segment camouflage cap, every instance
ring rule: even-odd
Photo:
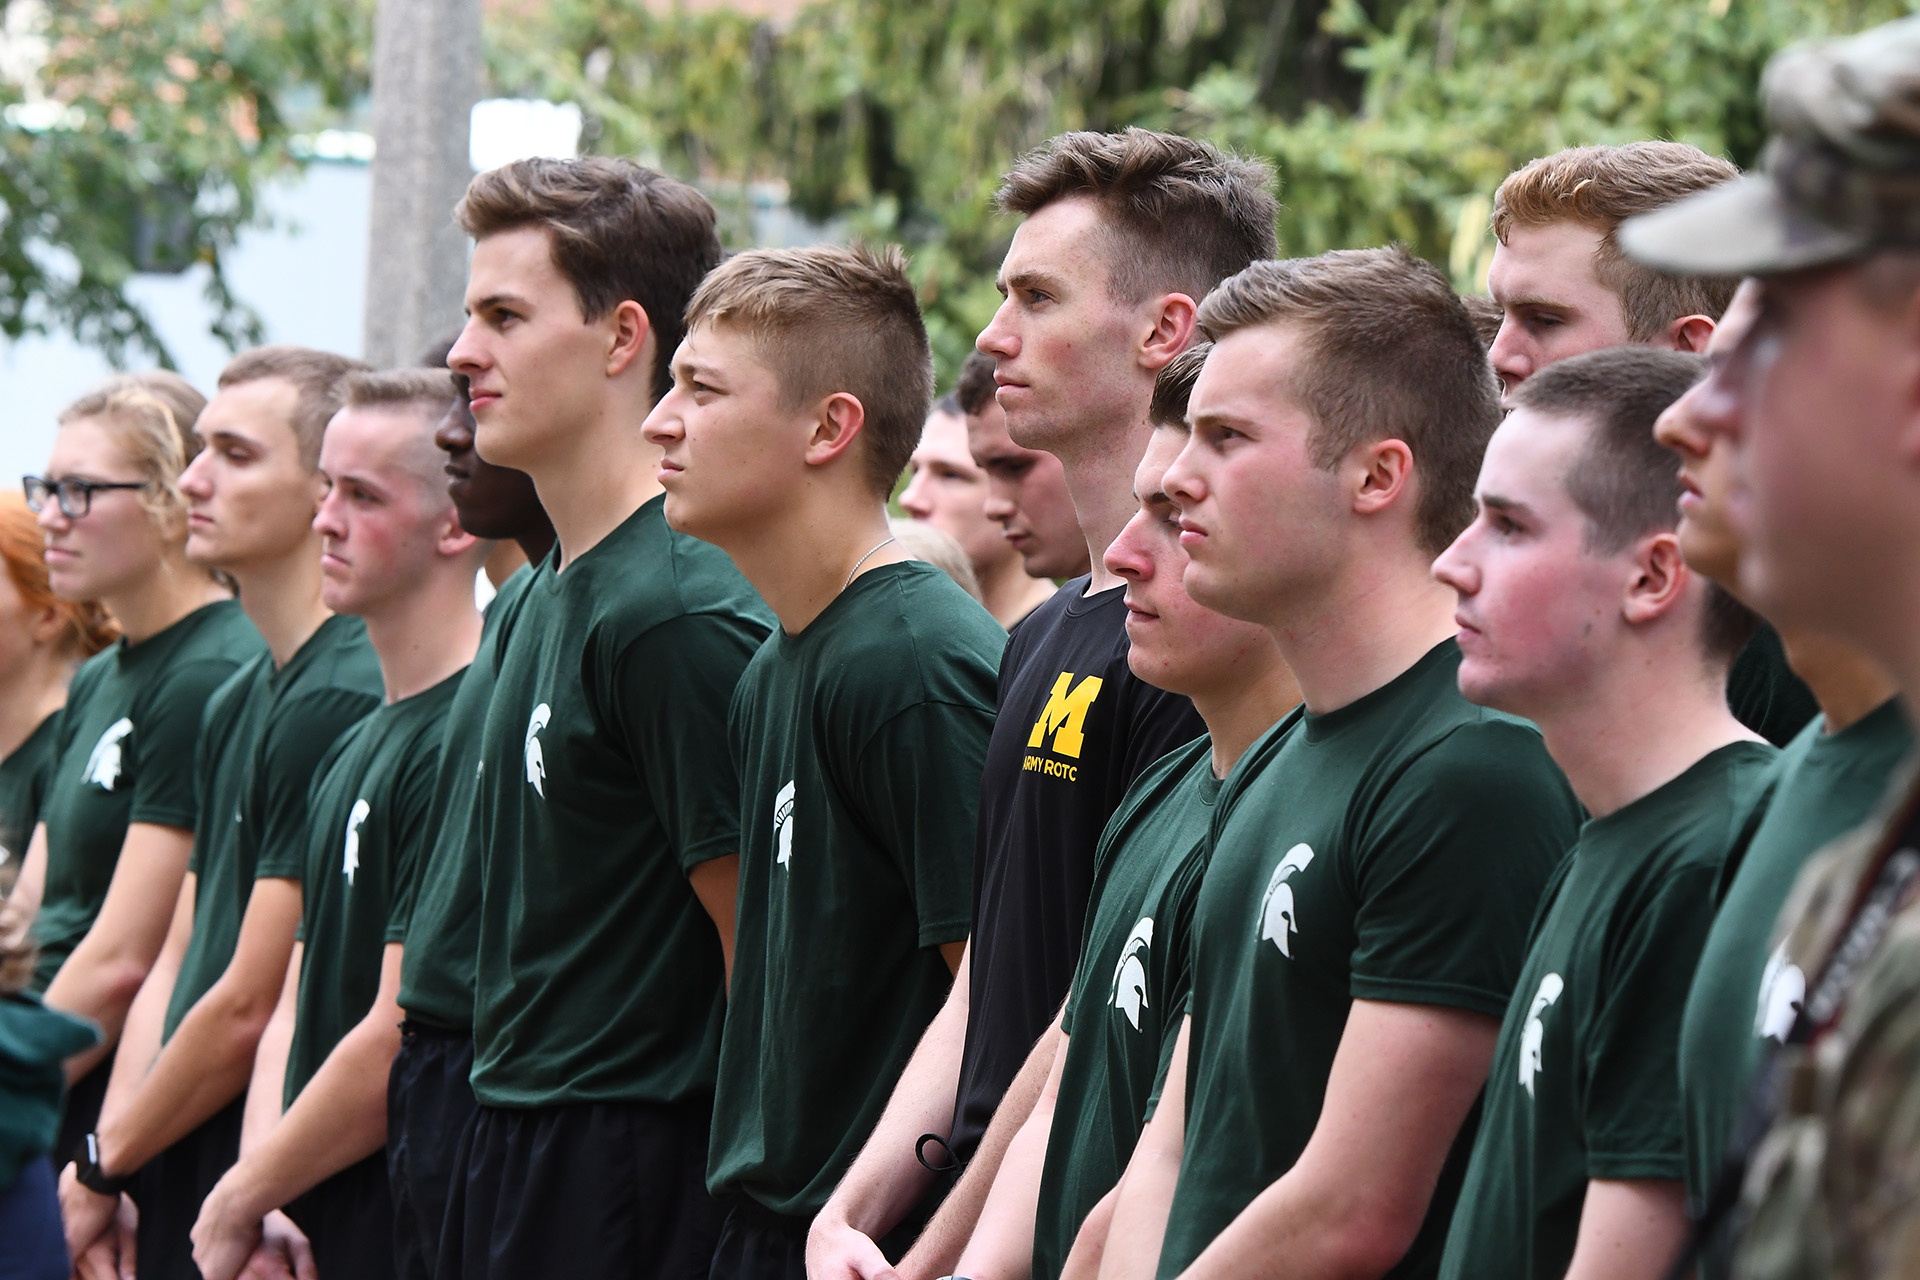
[[[1762,156],[1762,172],[1720,186],[1623,223],[1617,239],[1629,257],[1665,272],[1701,275],[1765,275],[1857,259],[1884,248],[1920,247],[1920,16],[1882,25],[1857,35],[1792,47],[1775,56],[1762,79],[1762,93],[1774,132]]]

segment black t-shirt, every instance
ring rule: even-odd
[[[1001,664],[995,724],[983,772],[975,862],[969,1015],[951,1145],[959,1160],[969,1159],[1002,1096],[1063,1000],[1076,968],[1100,835],[1134,780],[1163,755],[1205,733],[1205,726],[1187,698],[1149,686],[1129,671],[1123,587],[1086,597],[1087,576],[1072,580],[1013,629]]]

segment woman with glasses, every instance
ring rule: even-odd
[[[52,593],[44,560],[42,533],[21,495],[0,493],[0,897],[7,893],[17,877],[38,817],[51,771],[59,715],[75,665],[106,647],[119,632],[108,612],[94,602],[61,600]]]
[[[12,902],[31,913],[40,955],[31,986],[51,1007],[92,1020],[104,1033],[100,1046],[67,1062],[70,1096],[55,1161],[63,1161],[73,1140],[93,1129],[109,1071],[108,1058],[142,984],[161,951],[187,867],[198,820],[194,762],[203,709],[214,689],[265,646],[221,580],[186,558],[187,505],[177,481],[198,446],[191,429],[205,400],[178,376],[158,372],[118,377],[74,403],[62,414],[46,476],[25,478],[26,499],[37,514],[51,588],[63,599],[99,601],[122,628],[120,641],[86,662],[75,677],[60,722],[50,785]]]

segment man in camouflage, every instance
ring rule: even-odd
[[[1762,86],[1774,131],[1762,173],[1627,224],[1620,239],[1628,254],[1666,271],[1758,276],[1761,314],[1730,355],[1724,377],[1740,408],[1725,416],[1737,474],[1733,511],[1752,552],[1742,563],[1741,584],[1769,617],[1841,636],[1871,654],[1898,678],[1910,716],[1920,702],[1920,19],[1905,19],[1853,37],[1787,50],[1770,66]],[[1824,851],[1807,866],[1777,926],[1780,965],[1797,968],[1806,988],[1799,1016],[1735,1145],[1752,1147],[1733,1224],[1736,1275],[1768,1280],[1920,1275],[1920,850],[1920,794],[1911,763],[1900,772],[1879,818]]]

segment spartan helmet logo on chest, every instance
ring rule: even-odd
[[[550,722],[551,712],[549,704],[541,703],[532,711],[524,739],[524,759],[527,782],[544,798],[544,781],[546,774],[542,745],[538,736]]]
[[[1316,854],[1306,843],[1298,843],[1285,853],[1273,871],[1261,901],[1259,916],[1259,938],[1263,941],[1272,941],[1284,957],[1291,958],[1291,936],[1299,931],[1293,888],[1289,882],[1294,875],[1310,866]]]
[[[1524,1025],[1518,1072],[1519,1083],[1524,1087],[1531,1098],[1534,1093],[1534,1079],[1543,1069],[1544,1012],[1559,999],[1564,989],[1563,979],[1555,972],[1544,976],[1531,1002],[1528,1016]]]
[[[1134,1029],[1139,1031],[1141,1011],[1149,1006],[1146,990],[1147,978],[1144,965],[1152,939],[1154,923],[1150,917],[1142,917],[1133,928],[1125,943],[1113,976],[1109,1004],[1123,1014]]]
[[[93,747],[85,766],[83,780],[110,792],[114,790],[123,771],[123,742],[134,728],[130,718],[122,717],[106,729]]]

